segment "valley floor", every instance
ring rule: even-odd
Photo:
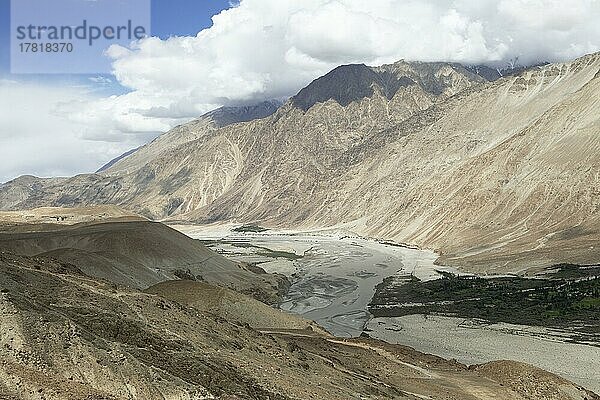
[[[222,226],[173,226],[192,237],[201,240],[212,249],[234,260],[257,264],[268,272],[283,273],[291,279],[292,285],[280,308],[315,321],[337,336],[355,337],[366,331],[370,336],[392,343],[410,346],[417,350],[470,364],[477,364],[500,359],[507,359],[529,363],[560,375],[597,392],[600,387],[600,347],[571,343],[565,333],[542,328],[504,324],[483,324],[475,320],[461,318],[410,316],[398,318],[373,318],[367,309],[377,285],[387,277],[395,275],[412,275],[422,280],[436,279],[441,268],[433,264],[436,258],[435,253],[362,238],[335,231],[305,232],[234,232],[234,225]]]
[[[391,343],[406,345],[424,353],[432,354],[448,359],[455,359],[459,362],[469,365],[498,360],[510,360],[524,362],[557,374],[581,385],[595,392],[600,392],[600,347],[580,344],[570,342],[559,332],[545,328],[501,323],[489,324],[469,319],[438,316],[411,315],[397,318],[373,318],[367,325],[369,336]]]

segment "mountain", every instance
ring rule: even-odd
[[[503,77],[511,76],[512,75],[516,75],[528,69],[535,67],[543,66],[549,63],[538,63],[533,65],[527,66],[522,66],[517,64],[509,65],[505,67],[501,68],[500,67],[494,68],[484,65],[474,65],[465,67],[470,71],[480,76],[489,81],[495,81]]]
[[[132,161],[134,166],[138,158],[144,159],[144,154],[148,151],[147,147],[156,147],[163,149],[168,146],[173,148],[177,146],[196,139],[197,137],[195,132],[220,128],[233,124],[241,122],[246,122],[267,117],[275,113],[284,102],[277,100],[269,100],[255,104],[243,106],[231,107],[222,107],[202,115],[199,119],[177,127],[170,132],[157,138],[157,139],[148,145],[139,147],[131,150],[110,161],[99,169],[96,173],[101,173],[111,169],[117,169],[118,167],[112,168],[122,160],[129,159],[121,164],[131,165]],[[135,157],[129,157],[139,151],[143,154]],[[150,158],[156,154],[151,152],[146,156]]]
[[[110,168],[115,164],[121,160],[129,156],[137,151],[141,147],[137,147],[126,152],[110,161],[97,170],[96,173],[100,173]]]
[[[118,219],[80,223],[72,225],[39,224],[4,226],[0,232],[0,251],[26,256],[45,257],[80,266],[81,271],[90,276],[133,288],[144,289],[162,282],[175,279],[192,279],[230,288],[253,296],[266,303],[276,304],[289,285],[285,276],[267,274],[233,262],[211,251],[198,241],[162,224],[141,220]]]
[[[141,208],[133,204],[146,196],[148,207],[143,214],[157,219],[194,210],[209,204],[224,192],[237,175],[238,167],[243,167],[241,150],[255,149],[252,156],[266,143],[285,145],[275,137],[279,130],[290,128],[289,139],[301,145],[311,136],[318,142],[325,128],[338,130],[338,138],[331,137],[331,141],[345,142],[340,145],[347,146],[353,141],[348,132],[356,123],[347,120],[355,110],[363,112],[368,99],[363,99],[346,107],[337,106],[331,116],[338,118],[328,128],[322,125],[323,114],[317,105],[307,114],[289,102],[270,117],[252,122],[232,125],[218,129],[210,118],[203,118],[175,128],[114,165],[101,174],[80,175],[72,178],[38,179],[30,176],[19,178],[2,186],[0,190],[0,204],[3,209],[19,209],[26,205],[35,206],[39,203],[50,203],[62,206],[88,203],[103,204],[108,203],[127,204],[130,209]],[[422,85],[411,85],[399,91],[392,101],[393,112],[387,110],[389,101],[378,89],[373,98],[379,101],[373,112],[362,116],[360,130],[364,134],[374,129],[387,128],[418,111],[429,108],[435,100],[446,98],[475,83],[480,83],[484,80],[461,67],[457,72],[451,64],[436,64],[434,75],[438,74],[441,86],[443,80],[455,79],[440,96],[429,93],[428,88],[431,84],[425,80]],[[418,63],[400,63],[387,68],[402,79],[404,75],[418,79],[421,72],[428,64]],[[193,179],[200,185],[191,193],[186,183]],[[269,162],[267,152],[259,156],[264,159],[260,163]],[[304,121],[315,125],[297,126]],[[160,181],[161,188],[156,192],[156,185]],[[233,141],[227,136],[234,131]],[[188,202],[183,198],[193,196]],[[308,87],[313,91],[315,83]],[[150,200],[159,196],[159,201]],[[261,135],[253,137],[254,133]]]
[[[598,120],[600,108],[600,55],[596,53],[571,62],[537,66],[491,82],[459,64],[403,62],[377,67],[354,65],[340,67],[309,85],[268,118],[218,128],[202,120],[177,128],[101,173],[58,179],[19,178],[0,187],[0,204],[3,209],[48,205],[117,204],[153,219],[187,220],[200,222],[235,221],[273,227],[304,228],[338,226],[363,235],[411,243],[439,251],[439,262],[478,271],[513,272],[561,263],[592,264],[600,259],[599,239],[600,195]]]
[[[341,340],[309,330],[290,329],[268,334],[228,319],[230,315],[213,308],[207,313],[201,294],[189,305],[87,276],[75,265],[44,258],[20,256],[0,251],[0,399],[86,400],[91,399],[258,399],[392,399],[438,398],[467,400],[500,398],[509,400],[598,399],[596,395],[552,374],[527,365],[507,361],[469,367],[402,347],[367,339]],[[262,309],[256,306],[255,313],[260,314]]]
[[[386,71],[377,71],[363,64],[359,65],[347,65],[338,67],[328,74],[316,80],[309,86],[299,92],[292,100],[293,105],[303,110],[307,111],[316,104],[332,100],[345,107],[352,103],[362,99],[372,97],[377,90],[384,94],[390,101],[400,88],[404,88],[417,83],[411,79],[403,76],[395,76]]]
[[[273,99],[254,104],[243,106],[226,106],[219,108],[204,115],[202,118],[210,118],[219,127],[224,127],[233,124],[243,122],[247,122],[268,117],[275,113],[283,104],[282,101]]]

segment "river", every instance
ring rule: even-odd
[[[600,347],[569,343],[560,333],[541,328],[503,324],[485,324],[458,318],[411,316],[399,318],[373,318],[367,309],[377,284],[387,277],[397,274],[413,275],[422,280],[434,279],[439,276],[437,270],[454,271],[434,265],[435,253],[380,242],[334,231],[308,232],[294,232],[238,233],[231,230],[233,226],[204,227],[198,226],[174,227],[194,238],[202,240],[213,249],[233,260],[254,263],[271,273],[282,273],[290,278],[292,285],[280,308],[315,321],[333,334],[340,337],[357,337],[366,329],[370,336],[393,343],[406,345],[423,352],[457,360],[467,364],[474,364],[501,359],[509,359],[528,363],[558,374],[589,389],[600,393]]]

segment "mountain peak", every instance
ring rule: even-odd
[[[316,104],[332,99],[341,105],[346,106],[353,102],[362,98],[369,97],[373,95],[372,83],[377,80],[377,75],[368,67],[364,64],[352,64],[338,67],[327,74],[317,79],[292,98],[293,105],[305,111],[307,111]]]
[[[452,87],[462,79],[455,79],[458,75],[473,83],[482,83],[484,79],[461,65],[442,62],[413,62],[399,61],[395,63],[378,67],[370,67],[363,64],[351,64],[338,67],[322,77],[318,78],[292,98],[292,105],[306,111],[318,103],[323,103],[329,100],[334,100],[343,107],[347,106],[351,103],[372,96],[377,87],[390,101],[401,88],[417,85],[427,94],[435,96],[457,92],[463,88]]]
[[[374,93],[374,86],[379,86],[388,98],[392,98],[399,88],[414,84],[415,82],[405,77],[400,78],[394,77],[386,73],[377,72],[364,64],[351,64],[341,66],[336,68],[324,76],[317,79],[308,86],[300,91],[292,100],[293,105],[305,111],[309,109],[317,103],[322,103],[328,100],[334,100],[339,104],[344,107],[355,101],[365,98],[371,97]]]
[[[256,104],[241,106],[225,106],[209,112],[201,117],[204,118],[206,117],[211,118],[218,127],[222,127],[236,123],[252,121],[253,120],[265,118],[275,113],[283,104],[283,102],[279,100],[267,100]]]

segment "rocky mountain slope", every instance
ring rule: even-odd
[[[127,157],[131,155],[140,149],[140,147],[134,149],[132,149],[111,160],[96,171],[96,173],[100,173],[106,171],[118,162]]]
[[[543,65],[491,82],[457,64],[405,62],[374,68],[358,65],[343,66],[312,83],[267,119],[209,129],[202,120],[175,129],[100,174],[44,180],[24,176],[0,187],[0,206],[6,210],[45,205],[118,204],[151,218],[188,220],[202,222],[230,220],[291,228],[339,226],[366,235],[412,243],[438,250],[444,263],[485,271],[513,271],[563,262],[594,263],[600,259],[598,223],[600,217],[599,130],[600,54],[593,54],[568,63]]]
[[[221,107],[206,114],[201,118],[211,119],[217,127],[221,128],[236,123],[254,121],[252,120],[262,119],[272,115],[283,105],[283,101],[277,100],[268,100],[255,104],[251,104],[243,106],[227,106]]]
[[[51,224],[6,226],[0,230],[0,251],[5,251],[25,256],[35,256],[49,258],[81,266],[81,270],[88,275],[133,288],[144,289],[161,282],[176,279],[190,279],[208,282],[216,285],[230,288],[253,296],[260,300],[270,304],[276,304],[287,288],[288,283],[286,277],[265,273],[257,268],[253,268],[235,263],[215,253],[196,241],[164,225],[147,221],[109,221],[82,223],[69,226]]]
[[[224,315],[205,313],[200,305],[196,308],[86,276],[75,265],[39,258],[0,253],[0,397],[6,399],[250,399],[410,399],[439,398],[461,400],[490,399],[578,399],[599,399],[596,395],[553,375],[529,366],[510,362],[492,363],[471,368],[401,347],[365,339],[344,341],[316,334],[310,331],[288,331],[277,334],[264,334],[247,326],[228,321]]]
[[[268,117],[276,112],[283,104],[280,100],[270,100],[256,104],[233,107],[222,107],[207,113],[190,123],[178,126],[168,133],[157,138],[147,145],[131,150],[112,160],[98,170],[97,174],[108,170],[127,169],[135,169],[144,164],[168,148],[174,148],[194,140],[213,130],[237,123],[251,121]],[[120,166],[115,167],[116,163]]]

